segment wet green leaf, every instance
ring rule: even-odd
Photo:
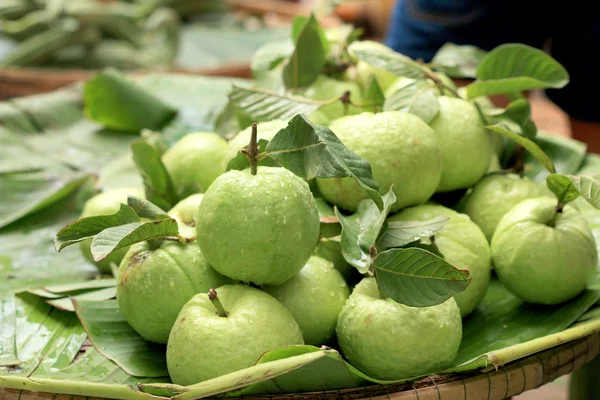
[[[381,237],[378,243],[378,246],[385,249],[387,248],[402,247],[412,242],[418,241],[424,238],[429,238],[435,235],[444,225],[448,218],[446,217],[440,216],[430,220],[422,221],[393,221],[388,223],[387,229]]]
[[[480,63],[476,74],[477,80],[467,87],[468,98],[536,89],[551,88],[563,88],[569,81],[569,75],[563,66],[546,53],[541,50],[522,44],[505,44],[497,47],[488,53]]]
[[[275,160],[282,166],[307,180],[315,178],[331,178],[352,177],[367,193],[380,208],[384,205],[378,190],[378,185],[373,179],[370,165],[347,148],[343,144],[332,131],[325,127],[311,123],[303,114],[295,117],[289,122],[287,127],[279,131],[266,147],[266,151],[269,157]]]
[[[377,42],[367,41],[359,41],[352,43],[349,47],[350,54],[372,66],[385,69],[399,76],[416,79],[420,79],[425,77],[426,71],[424,67],[408,57],[398,53],[391,49]]]
[[[15,339],[16,327],[15,300],[14,294],[8,293],[0,296],[0,366],[7,366],[20,364],[22,362],[18,358],[16,352],[16,343]]]
[[[46,302],[52,306],[61,310],[73,312],[75,311],[72,300],[73,299],[77,301],[82,300],[88,300],[99,301],[112,299],[116,297],[116,286],[96,290],[86,291],[87,292],[70,297],[65,297],[57,299],[46,300]]]
[[[74,302],[75,310],[96,349],[117,364],[130,375],[142,377],[161,377],[168,376],[164,346],[157,345],[146,341],[133,330],[119,311],[117,301],[113,300],[100,301],[80,300]]]
[[[394,193],[390,188],[389,192],[382,197],[384,207],[380,210],[374,202],[368,199],[363,200],[359,203],[357,212],[351,216],[346,217],[336,209],[336,214],[342,226],[341,243],[342,254],[347,262],[356,268],[363,274],[367,272],[372,262],[373,251],[390,209],[396,200]]]
[[[494,121],[501,121],[511,127],[511,131],[518,133],[530,139],[534,139],[537,133],[537,128],[531,117],[531,104],[525,99],[519,99],[509,103],[505,109],[487,109],[483,111],[485,115],[489,117]]]
[[[159,207],[147,200],[138,198],[134,196],[128,196],[128,206],[135,210],[136,214],[141,218],[151,218],[149,219],[167,218],[168,217],[167,213]],[[136,222],[134,221],[127,221],[130,222]]]
[[[115,69],[106,69],[85,84],[83,93],[85,105],[85,114],[91,119],[111,129],[136,132],[145,128],[155,130],[160,130],[170,122],[176,114],[175,110],[134,82],[127,79]]]
[[[315,81],[317,77],[321,74],[325,65],[326,57],[326,48],[323,41],[324,36],[314,16],[311,16],[298,35],[295,48],[283,69],[282,74],[285,86],[289,89],[294,89],[308,86]]]
[[[406,249],[391,249],[378,254],[373,261],[378,285],[389,297],[398,302],[413,307],[426,307],[442,303],[454,295],[463,291],[471,281],[469,271],[457,269],[440,257],[428,251],[418,248],[408,248]]]

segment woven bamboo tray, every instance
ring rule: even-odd
[[[456,374],[441,376],[432,376],[409,384],[382,386],[373,386],[362,388],[285,395],[251,396],[243,397],[252,400],[330,400],[334,399],[353,400],[363,399],[378,400],[503,400],[551,382],[580,368],[600,354],[600,332],[535,354],[527,358],[510,363],[498,369],[492,368],[482,373]],[[98,399],[89,397],[11,389],[0,389],[0,400],[39,400],[37,399],[67,400]]]

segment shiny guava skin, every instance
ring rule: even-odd
[[[334,267],[339,271],[347,282],[350,282],[356,275],[358,271],[347,262],[342,255],[340,242],[333,240],[326,240],[341,235],[341,225],[338,223],[321,223],[320,228],[320,233],[321,237],[314,251],[314,255],[333,263]]]
[[[450,366],[458,351],[462,337],[462,321],[459,309],[453,297],[439,305],[421,308],[402,305],[389,298],[381,299],[375,278],[364,278],[355,288],[340,314],[336,331],[339,344],[343,353],[350,363],[362,372],[374,378],[384,380],[394,380],[414,377],[442,370]]]
[[[441,216],[449,218],[441,229],[434,237],[435,243],[446,261],[458,269],[470,271],[471,281],[467,288],[454,296],[463,317],[469,314],[478,306],[486,292],[491,276],[491,254],[487,240],[477,225],[466,215],[436,204],[427,204],[408,208],[389,218],[387,222],[398,221],[425,221]]]
[[[134,187],[124,187],[122,188],[113,188],[98,194],[90,198],[85,204],[80,218],[103,215],[110,215],[116,213],[120,208],[120,204],[127,204],[128,194],[140,198],[145,198],[144,188]],[[80,242],[80,248],[83,255],[89,262],[97,266],[100,271],[104,273],[110,274],[111,270],[110,265],[113,263],[118,266],[125,255],[128,248],[123,248],[115,251],[110,254],[103,260],[99,262],[94,262],[91,252],[91,244],[93,239],[89,238]]]
[[[521,201],[530,198],[545,196],[553,196],[545,184],[535,182],[525,177],[522,178],[516,174],[493,174],[485,177],[473,187],[472,191],[467,196],[464,205],[464,211],[481,229],[488,241],[491,241],[492,237],[501,218],[514,206]]]
[[[332,122],[330,128],[346,147],[370,163],[374,180],[378,183],[380,193],[386,193],[393,183],[397,199],[390,209],[396,211],[405,207],[426,202],[435,191],[438,186],[442,172],[442,153],[434,132],[418,117],[409,113],[394,111],[373,114],[369,112],[341,118]],[[366,192],[360,188],[353,178],[317,178],[317,185],[322,195],[331,203],[348,211],[356,211],[359,201],[367,197]]]
[[[177,203],[168,213],[171,217],[187,225],[191,225],[195,226],[195,221],[197,217],[198,209],[204,195],[202,193],[199,193],[189,196],[182,200]]]
[[[188,134],[183,137],[163,154],[162,160],[170,176],[178,196],[182,198],[198,193],[203,193],[217,177],[225,172],[223,165],[228,149],[227,141],[215,133],[209,132],[198,132]]]
[[[297,275],[281,285],[262,287],[264,291],[270,294],[288,308],[301,329],[305,344],[319,346],[327,344],[334,337],[338,316],[350,293],[348,286],[340,272],[330,262],[319,257],[313,255]]]
[[[218,178],[205,194],[199,208],[197,226],[197,242],[210,264],[220,273],[232,279],[259,285],[266,284],[279,285],[291,278],[302,269],[314,250],[319,238],[319,217],[315,201],[306,182],[286,169],[274,167],[258,167],[258,175],[252,175],[249,169],[242,171],[232,170]]]
[[[525,200],[518,203],[503,216],[498,225],[491,242],[491,248],[495,271],[503,285],[514,294],[527,302],[543,304],[559,304],[572,298],[584,290],[592,272],[597,268],[598,256],[595,241],[587,222],[575,207],[568,205],[556,217],[554,227],[550,226],[557,201],[549,196]]]
[[[195,295],[181,310],[170,334],[167,347],[167,363],[169,374],[173,382],[180,385],[188,385],[225,375],[238,370],[250,367],[256,363],[263,353],[285,346],[303,344],[302,334],[298,325],[289,311],[279,302],[271,296],[257,289],[242,285],[226,285],[216,289],[218,297],[224,308],[228,313],[227,317],[220,317],[205,292]]]
[[[224,158],[223,164],[223,168],[226,169],[227,165],[231,159],[233,159],[241,149],[248,145],[251,139],[251,134],[252,128],[248,127],[240,132],[228,142],[228,149]],[[287,122],[280,120],[273,120],[271,121],[261,122],[257,124],[257,140],[263,139],[266,140],[271,140],[279,131],[287,126]]]
[[[128,322],[144,339],[157,343],[167,343],[169,333],[180,310],[195,294],[232,282],[218,273],[210,266],[195,243],[165,242],[154,250],[148,242],[142,242],[131,246],[120,265],[117,280],[117,297],[120,311]]]
[[[437,137],[443,157],[443,173],[437,191],[446,192],[470,187],[480,180],[486,173],[490,164],[493,152],[492,144],[483,122],[474,104],[461,99],[443,96],[438,97],[440,109],[438,113],[430,123]]]

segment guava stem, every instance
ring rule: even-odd
[[[212,287],[209,291],[208,295],[209,299],[217,311],[217,314],[221,317],[227,317],[228,315],[227,311],[224,308],[218,297],[216,290]]]
[[[519,144],[517,144],[515,148],[515,161],[513,165],[513,168],[514,172],[521,176],[523,176],[524,170],[524,163],[525,151],[523,147]]]
[[[553,227],[555,227],[556,220],[557,216],[563,212],[564,206],[567,205],[559,200],[555,208],[554,213],[551,219],[548,224],[548,226]]]
[[[257,142],[257,124],[253,123],[252,125],[251,138],[250,142],[248,146],[246,154],[249,160],[252,175],[257,175],[257,157],[258,153]]]

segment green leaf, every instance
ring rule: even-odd
[[[336,98],[325,101],[320,101],[312,100],[288,94],[280,94],[266,90],[254,88],[250,89],[234,86],[232,90],[229,94],[230,101],[246,114],[248,114],[253,121],[258,122],[270,121],[276,119],[287,120],[299,114],[310,114],[322,106],[334,103],[340,99]]]
[[[398,53],[391,49],[377,42],[367,41],[357,41],[350,45],[348,51],[355,57],[374,67],[383,68],[399,76],[417,79],[425,78],[426,72],[424,67],[408,57]]]
[[[97,301],[87,300],[74,301],[75,312],[89,336],[90,341],[98,351],[113,361],[131,375],[141,377],[159,377],[168,376],[164,347],[147,342],[133,330],[119,311],[118,305],[116,300]]]
[[[313,83],[322,72],[325,65],[327,48],[324,45],[323,39],[324,35],[313,16],[307,22],[297,38],[295,49],[283,69],[283,80],[286,88],[291,89],[306,87]]]
[[[383,92],[376,79],[374,75],[369,76],[369,82],[366,90],[363,95],[362,102],[361,106],[370,108],[373,107],[380,110],[383,106],[386,99]]]
[[[117,226],[140,221],[140,219],[133,208],[125,204],[121,204],[119,211],[111,215],[104,215],[82,218],[75,221],[64,227],[56,233],[54,240],[55,249],[59,251],[70,245],[94,236],[98,234],[105,229]]]
[[[519,133],[529,139],[533,139],[537,133],[537,128],[531,117],[531,104],[525,99],[520,99],[511,102],[505,109],[488,109],[484,110],[484,114],[490,117],[495,121],[501,121],[507,124],[511,127],[511,131]]]
[[[226,170],[243,170],[249,168],[250,164],[247,156],[243,153],[240,150],[233,159],[228,162]],[[259,157],[264,153],[269,141],[264,139],[261,139],[257,142],[259,158],[257,165],[260,166],[280,166],[277,162],[267,157]]]
[[[390,248],[407,246],[410,243],[434,236],[444,225],[448,221],[447,217],[440,216],[429,220],[421,221],[396,221],[388,222],[387,230],[384,233],[378,243],[378,246],[385,249]]]
[[[586,144],[579,141],[539,131],[535,139],[535,141],[538,145],[549,157],[553,162],[558,173],[567,174],[577,174],[580,167],[586,155]],[[543,181],[549,173],[542,164],[528,153],[525,158],[525,175],[536,181]]]
[[[134,196],[128,196],[128,206],[133,209],[134,209],[136,214],[141,218],[157,219],[168,218],[167,212],[166,212],[159,207],[147,200],[138,198]],[[135,221],[127,221],[130,222],[137,222]]]
[[[75,311],[73,300],[77,301],[81,300],[100,301],[112,299],[116,297],[116,287],[115,286],[102,289],[89,291],[83,293],[72,297],[66,297],[55,299],[46,300],[47,303],[52,306],[61,310],[73,312]]]
[[[265,44],[256,51],[252,57],[251,64],[252,75],[255,80],[260,81],[264,79],[272,71],[278,67],[291,55],[294,50],[294,42],[287,40],[282,40],[284,41],[271,42]]]
[[[378,254],[373,261],[373,265],[376,271],[377,282],[381,290],[396,302],[414,307],[424,307],[436,305],[444,302],[454,295],[465,290],[470,282],[470,271],[457,269],[447,262],[431,252],[418,248],[408,248],[406,249],[391,249]]]
[[[510,127],[502,122],[486,127],[488,129],[501,134],[516,142],[522,146],[546,168],[551,173],[555,173],[556,171],[551,159],[548,156],[536,143],[510,130]]]
[[[469,45],[457,45],[453,43],[446,43],[435,54],[431,62],[432,66],[435,70],[440,71],[453,78],[475,78],[477,69],[482,60],[486,56],[487,52],[475,46]]]
[[[436,95],[435,88],[430,85],[426,80],[416,80],[402,87],[385,99],[384,108],[385,111],[405,111],[418,116],[428,124],[436,116],[439,111],[439,102]]]
[[[143,178],[146,195],[148,200],[163,209],[170,209],[177,203],[178,199],[171,179],[162,161],[160,151],[154,146],[142,139],[132,142],[131,148],[133,152],[133,158]]]
[[[322,223],[330,224],[331,223],[340,223],[333,208],[325,199],[318,197],[314,198],[319,214],[321,224]]]
[[[571,181],[576,191],[580,193],[583,198],[590,204],[596,208],[600,210],[600,182],[592,176],[578,176],[568,175],[568,177]]]
[[[93,258],[97,262],[101,261],[114,251],[131,245],[137,243],[153,239],[178,236],[178,227],[176,219],[168,219],[146,222],[139,222],[122,225],[105,229],[94,237],[91,246],[91,250]]]
[[[505,44],[497,47],[488,53],[481,62],[477,70],[477,80],[467,87],[467,94],[469,98],[536,89],[553,88],[557,89],[566,86],[569,81],[569,75],[563,66],[546,53],[541,50],[522,44]]]
[[[286,168],[307,180],[315,178],[333,178],[352,177],[358,184],[379,207],[383,208],[383,202],[378,191],[378,186],[372,177],[371,167],[368,162],[362,159],[345,147],[332,131],[325,127],[313,124],[303,115],[295,116],[289,123],[287,127],[279,131],[267,146],[266,151],[270,157]]]
[[[71,295],[79,293],[86,290],[97,289],[112,287],[116,286],[116,279],[112,278],[107,278],[103,279],[96,279],[79,282],[55,285],[47,285],[42,287],[45,291],[50,292],[56,294],[67,295]]]
[[[295,17],[292,23],[292,38],[293,42],[297,44],[299,39],[300,35],[305,28],[307,24],[312,24],[317,28],[323,49],[325,54],[327,54],[329,47],[329,42],[324,31],[318,24],[318,22],[313,13],[309,17],[301,15]]]
[[[367,199],[359,202],[358,211],[350,217],[345,217],[336,208],[335,211],[342,227],[341,244],[342,253],[346,261],[364,274],[368,271],[372,261],[372,253],[390,209],[396,200],[394,193],[390,188],[388,193],[383,196],[383,208],[380,210],[375,203]]]
[[[115,69],[106,69],[85,84],[83,93],[85,105],[85,114],[91,119],[109,128],[126,131],[139,131],[145,128],[155,130],[160,130],[168,124],[176,114],[175,110],[137,84],[127,79]]]
[[[8,366],[20,364],[23,362],[18,359],[16,351],[16,341],[15,337],[16,331],[15,296],[11,293],[3,294],[5,295],[0,294],[0,366]]]
[[[547,186],[555,195],[558,199],[559,203],[566,204],[576,199],[580,194],[576,187],[574,185],[570,177],[565,175],[559,174],[550,174],[546,179]],[[600,195],[598,199],[600,202]],[[598,189],[600,190],[600,186]]]

